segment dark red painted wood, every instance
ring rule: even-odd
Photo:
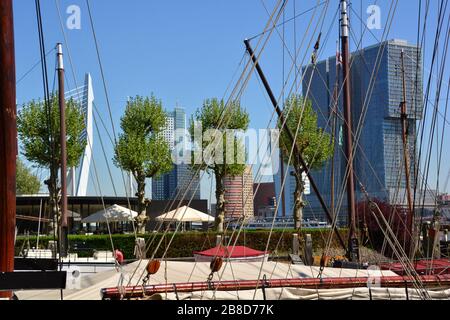
[[[339,277],[337,278],[296,278],[290,279],[260,280],[248,280],[205,282],[177,283],[140,286],[131,286],[123,288],[110,288],[102,289],[101,292],[103,299],[120,299],[122,293],[127,298],[136,298],[143,297],[143,293],[148,296],[159,293],[174,292],[190,292],[210,290],[225,291],[248,290],[254,290],[257,286],[260,288],[264,285],[265,288],[269,288],[292,287],[310,289],[337,289],[361,287],[367,287],[369,280],[374,280],[367,277],[354,278],[356,277]],[[413,278],[404,276],[387,276],[379,278],[381,287],[401,288],[412,287],[414,280]],[[450,285],[450,275],[432,275],[419,277],[424,286],[429,287],[441,287]]]
[[[16,220],[15,221],[16,209],[16,176],[17,137],[16,118],[16,87],[14,35],[13,26],[13,11],[12,0],[1,0],[0,3],[0,272],[14,272],[14,243]],[[0,298],[11,298],[11,292],[0,292]]]

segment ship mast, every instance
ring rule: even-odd
[[[57,43],[57,57],[58,65],[57,69],[58,73],[59,93],[60,124],[60,133],[61,155],[61,169],[60,173],[61,177],[61,211],[59,235],[60,254],[62,258],[67,256],[68,241],[67,206],[67,162],[66,139],[65,110],[65,100],[64,77],[64,68],[62,48],[62,43]]]
[[[12,0],[1,0],[0,3],[0,272],[14,272],[14,250],[16,219],[16,168],[17,146],[16,107],[16,96],[15,59],[13,17],[13,11]],[[4,292],[0,292],[0,298],[10,299],[13,293],[9,291]]]
[[[348,215],[349,238],[348,253],[347,252],[348,258],[352,261],[359,261],[359,252],[356,234],[356,209],[355,188],[353,164],[354,159],[353,148],[352,120],[351,99],[349,52],[349,28],[348,5],[347,0],[340,0],[341,18],[340,22],[341,32],[342,59],[343,88],[344,115],[345,123],[345,152],[348,163],[348,178],[346,187],[347,189]]]

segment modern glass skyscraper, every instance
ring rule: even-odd
[[[187,189],[185,199],[200,199],[199,175],[192,172],[187,164],[174,164],[172,171],[158,178],[152,179],[152,199],[157,200],[164,200],[181,199]],[[173,112],[168,112],[168,116],[166,120],[166,126],[162,133],[162,137],[169,143],[170,148],[173,153],[177,150],[182,153],[181,149],[185,150],[185,148],[176,148],[181,144],[185,144],[187,126],[186,128],[186,115],[184,109],[176,107]],[[183,158],[183,154],[175,154],[175,157]]]
[[[402,40],[390,40],[360,50],[351,54],[351,86],[353,131],[356,151],[354,162],[357,200],[365,199],[360,187],[361,183],[372,197],[396,204],[405,204],[406,200],[401,118],[400,104],[403,100],[401,57],[402,49],[404,53],[408,123],[408,146],[410,157],[411,185],[415,184],[414,171],[416,124],[421,118],[423,106],[423,93],[422,56],[421,49]],[[303,95],[308,97],[312,102],[313,107],[318,114],[318,125],[331,134],[333,121],[331,116],[334,104],[334,87],[342,88],[342,76],[336,78],[336,70],[341,67],[336,62],[336,56],[319,62],[315,67],[309,66],[304,68]],[[344,122],[343,124],[342,94],[339,90],[335,135],[334,174],[334,207],[339,209],[339,220],[345,224],[347,217],[347,204],[344,181],[347,162],[344,151],[343,138]],[[331,181],[332,173],[332,162],[331,160],[320,170],[313,172],[313,176],[328,206],[332,207]],[[313,191],[306,199],[308,204],[304,211],[304,217],[325,219],[323,211]],[[286,200],[287,214],[292,215],[292,194],[295,183],[293,177],[287,175]],[[279,175],[275,177],[277,196],[279,193],[280,178]]]

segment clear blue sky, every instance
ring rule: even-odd
[[[128,96],[154,94],[162,100],[165,107],[170,110],[177,104],[185,108],[189,117],[207,97],[222,97],[235,72],[244,53],[243,39],[257,34],[262,31],[268,18],[264,3],[270,12],[277,1],[245,0],[212,1],[208,0],[176,1],[131,0],[127,1],[90,0],[107,83],[116,131]],[[69,16],[65,11],[69,5],[78,5],[81,9],[81,30],[66,30],[78,83],[82,82],[84,73],[90,72],[93,76],[96,103],[106,122],[110,124],[85,0],[61,0],[60,5],[64,22]],[[18,79],[39,60],[39,50],[34,0],[14,0],[15,12],[17,67]],[[400,0],[388,38],[399,38],[416,43],[418,1]],[[266,128],[272,109],[256,78],[252,78],[242,100],[252,119],[251,128]],[[276,94],[280,95],[283,73],[283,48],[278,34],[274,33],[260,62]],[[58,42],[64,42],[54,0],[41,0],[47,51]],[[18,84],[17,98],[19,104],[43,96],[40,68],[37,68]],[[324,40],[320,59],[334,55],[338,33],[338,21],[333,19],[340,1],[332,0],[323,27],[324,34],[330,29],[330,37]],[[367,18],[366,9],[370,4],[377,3],[381,6],[381,21],[384,28],[391,0],[363,1],[353,1],[353,9]],[[305,0],[292,0],[288,3],[285,18],[289,18],[296,14],[311,8],[321,1]],[[296,19],[296,38],[299,43],[313,14],[313,10]],[[94,158],[100,175],[106,176],[106,167],[96,133]],[[285,25],[286,42],[291,52],[294,47],[294,23],[290,22]],[[428,39],[430,46],[436,17],[436,7],[430,13]],[[53,82],[55,58],[53,54],[48,57],[50,86]],[[123,189],[119,171],[111,164],[118,189]],[[103,178],[102,192],[111,196],[112,189],[108,180]],[[359,19],[352,13],[355,34],[359,37],[361,27]],[[73,88],[72,71],[66,57],[66,64],[68,75],[68,89]],[[366,31],[363,42],[364,46],[376,43],[375,38]],[[285,50],[285,75],[290,65],[288,54]],[[372,30],[376,37],[381,38],[384,30]],[[303,48],[300,56],[311,53],[312,48]],[[108,159],[112,159],[112,146],[107,147]],[[447,164],[442,171],[443,181],[449,168]],[[310,30],[307,41],[317,37]],[[318,10],[314,21],[318,20],[322,5]],[[356,44],[352,41],[352,50],[356,49]],[[425,57],[429,61],[429,50]],[[95,193],[91,185],[90,192]]]

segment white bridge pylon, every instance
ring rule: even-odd
[[[87,190],[89,179],[90,166],[92,157],[93,139],[93,109],[94,95],[91,75],[88,72],[85,77],[84,85],[68,92],[66,92],[66,99],[72,98],[80,104],[85,120],[85,129],[80,138],[83,139],[85,138],[87,143],[80,164],[79,168],[71,168],[68,177],[69,190],[70,190],[72,196],[76,196],[83,197],[87,195]]]

